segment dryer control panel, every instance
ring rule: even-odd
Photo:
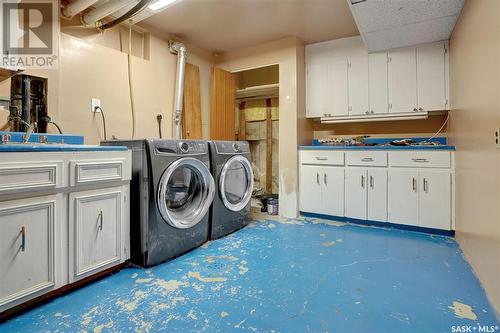
[[[215,141],[216,146],[218,154],[233,154],[248,153],[250,152],[250,148],[248,142],[244,141]]]
[[[205,154],[208,152],[208,146],[206,141],[188,140],[154,140],[154,147],[158,153],[194,155]]]

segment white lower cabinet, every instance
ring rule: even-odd
[[[335,216],[344,216],[344,167],[326,166],[302,165],[300,172],[300,210],[305,212],[332,215]]]
[[[70,283],[78,280],[119,263],[121,259],[121,238],[123,190],[117,187],[75,193],[71,193],[69,197],[70,202],[69,206],[70,212],[69,241]]]
[[[56,238],[56,230],[59,216],[58,211],[61,205],[60,196],[54,195],[27,200],[24,199],[0,202],[0,257],[2,261],[0,268],[0,312],[29,298],[35,297],[53,289],[56,284],[56,262],[55,258]]]
[[[364,220],[369,220],[383,222],[387,222],[387,173],[386,169],[370,168],[371,169],[361,168],[346,168],[345,185],[345,216],[352,218]]]
[[[389,210],[390,214],[389,218],[393,223],[412,225],[423,227],[447,230],[451,230],[451,210],[452,186],[450,170],[437,170],[394,169],[389,170]]]

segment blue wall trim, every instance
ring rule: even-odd
[[[53,134],[37,133],[33,133],[30,138],[29,142],[35,142],[35,143],[39,142],[39,136],[43,135],[47,136],[48,143],[62,143],[76,145],[84,145],[84,137],[80,135],[64,134]],[[0,136],[3,134],[11,134],[11,142],[22,142],[22,137],[26,132],[6,132],[0,131]]]
[[[387,222],[383,222],[368,220],[361,220],[352,218],[344,217],[333,216],[321,214],[302,212],[300,212],[301,215],[307,217],[319,218],[329,220],[365,225],[405,230],[447,236],[454,236],[456,231],[451,231],[438,229],[415,226],[405,225]]]

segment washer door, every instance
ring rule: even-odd
[[[251,165],[248,159],[241,155],[236,155],[229,159],[224,166],[220,175],[219,183],[219,187],[221,198],[225,206],[232,211],[240,211],[247,205],[251,198],[253,187],[253,173]]]
[[[166,222],[173,227],[181,229],[191,228],[200,222],[206,214],[213,200],[215,192],[215,184],[213,179],[207,166],[198,159],[190,158],[182,158],[171,164],[164,172],[160,180],[157,197],[158,205],[161,215]]]

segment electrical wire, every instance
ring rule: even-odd
[[[132,56],[131,52],[132,46],[132,22],[131,20],[129,25],[128,48],[128,74],[129,92],[131,108],[132,124],[132,138],[135,138],[136,121],[135,110],[134,94],[132,80],[132,72],[131,68]]]
[[[437,132],[432,136],[423,142],[429,142],[433,139],[438,136],[447,124],[449,120],[451,112],[452,111],[448,111],[447,117],[446,118],[443,124]]]
[[[137,14],[146,8],[153,0],[142,0],[138,3],[131,9],[126,13],[120,17],[112,21],[106,23],[98,27],[99,30],[103,31],[111,28],[123,22]]]
[[[96,106],[94,109],[94,112],[98,112],[96,111],[99,110],[102,118],[103,126],[104,136],[104,140],[107,140],[107,135],[106,122],[104,112],[100,106]]]
[[[52,121],[49,121],[49,123],[55,126],[59,132],[59,134],[63,134],[63,133],[59,125],[56,123]]]

